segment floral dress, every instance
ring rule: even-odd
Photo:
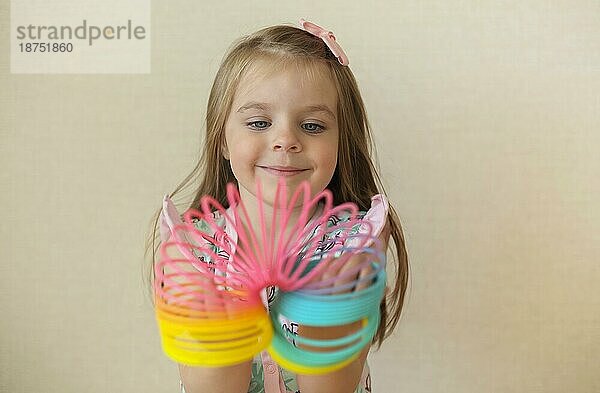
[[[288,370],[279,366],[273,361],[266,350],[252,358],[251,378],[248,393],[300,393],[295,374]],[[379,194],[372,197],[371,207],[368,212],[361,211],[358,216],[363,220],[368,220],[374,225],[375,233],[379,234],[383,228],[388,209],[387,200],[384,195]],[[370,370],[366,360],[362,374],[354,393],[372,393]],[[226,223],[225,218],[216,210],[213,214],[214,220],[224,231],[228,238],[237,241],[237,234]],[[293,335],[297,335],[298,324],[281,316],[280,320],[281,326]],[[199,230],[209,234],[214,237],[215,233],[205,221],[195,218],[193,222],[195,227]],[[263,303],[270,305],[276,296],[276,288],[270,287],[263,290]],[[328,227],[348,219],[348,216],[333,216],[327,222]],[[213,244],[208,244],[217,255],[228,258],[227,252]],[[161,232],[167,234],[168,228],[161,218]],[[334,238],[324,236],[319,242],[335,242]],[[181,393],[185,393],[185,388],[180,380]],[[226,210],[230,218],[234,216],[230,209]],[[206,256],[198,256],[202,259]]]

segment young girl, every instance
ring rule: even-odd
[[[202,157],[194,170],[171,196],[179,191],[195,177],[199,177],[190,208],[200,209],[200,200],[203,195],[211,195],[227,209],[226,184],[232,182],[237,185],[241,198],[251,217],[257,217],[256,182],[261,182],[266,204],[272,203],[278,181],[283,177],[292,191],[303,181],[309,181],[312,196],[327,188],[332,191],[335,205],[350,201],[357,205],[365,219],[386,211],[378,232],[385,249],[393,244],[391,261],[396,265],[391,285],[380,305],[381,321],[373,341],[378,348],[392,332],[401,316],[408,279],[408,260],[400,221],[392,206],[387,205],[382,184],[371,156],[373,146],[366,111],[355,79],[348,65],[348,60],[332,33],[301,19],[299,28],[285,25],[264,28],[235,42],[224,58],[217,73],[209,97],[206,119],[206,132]],[[371,392],[369,368],[366,359],[371,345],[367,345],[356,360],[338,371],[323,375],[295,375],[277,366],[265,351],[250,361],[228,367],[207,368],[179,365],[182,392],[190,393],[211,392]],[[334,338],[344,336],[357,329],[357,325],[326,328],[299,326],[292,321],[284,321],[286,329],[310,338]],[[164,215],[156,212],[153,235],[149,240],[153,247],[153,262],[158,249],[156,230],[160,222],[163,242],[168,238]],[[208,231],[207,225],[196,221],[197,229]],[[226,222],[215,212],[213,217],[224,226]],[[269,291],[268,300],[273,299],[274,291]]]

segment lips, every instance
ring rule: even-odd
[[[278,176],[294,176],[309,169],[305,169],[291,166],[257,166],[260,168],[271,174]]]
[[[300,171],[305,169],[297,167],[289,166],[260,166],[260,167],[273,169],[283,171]]]

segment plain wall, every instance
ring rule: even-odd
[[[600,322],[600,8],[597,1],[501,1],[305,2],[155,1],[152,5],[152,72],[146,75],[10,75],[9,47],[10,3],[0,2],[0,176],[1,194],[0,391],[16,393],[178,392],[177,368],[162,352],[154,316],[142,274],[144,245],[153,212],[192,168],[198,155],[209,89],[222,56],[233,40],[269,24],[294,23],[302,16],[333,31],[347,55],[362,92],[378,147],[378,156],[389,197],[402,219],[410,258],[411,284],[401,321],[381,351],[370,354],[374,392],[561,392],[582,393],[599,392]]]

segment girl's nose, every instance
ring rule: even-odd
[[[278,132],[275,137],[273,143],[273,151],[294,152],[299,152],[302,150],[302,146],[299,140],[293,131],[287,128],[286,130]]]

